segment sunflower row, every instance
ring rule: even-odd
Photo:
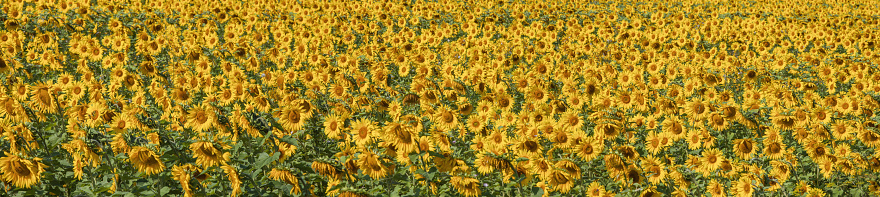
[[[876,172],[880,171],[880,115],[880,82],[876,5],[845,1],[833,5],[798,2],[677,2],[668,4],[646,1],[572,3],[519,1],[360,2],[232,1],[26,1],[4,1],[0,34],[0,124],[0,170],[5,195],[162,195],[166,194],[252,196],[285,194],[315,196],[428,195],[495,196],[499,195],[682,196],[709,194],[713,196],[838,195],[879,195]]]

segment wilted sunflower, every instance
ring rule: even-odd
[[[315,172],[316,172],[322,176],[328,177],[332,180],[338,180],[340,177],[339,171],[336,167],[329,163],[322,161],[313,161],[311,165],[311,168],[315,170]]]
[[[629,165],[623,173],[622,175],[617,178],[621,181],[625,181],[627,185],[639,183],[637,184],[640,184],[645,181],[644,176],[642,176],[642,172],[641,171],[637,166],[633,165]]]
[[[452,176],[450,182],[453,187],[461,194],[465,196],[480,196],[480,189],[479,180],[474,178],[457,176]]]
[[[42,174],[48,166],[41,163],[41,158],[26,159],[10,153],[6,152],[6,157],[0,158],[0,171],[2,171],[2,180],[5,182],[20,188],[30,188],[34,185],[40,182]]]
[[[778,128],[782,130],[786,130],[793,129],[796,125],[796,118],[793,116],[786,115],[780,114],[776,114],[771,118],[773,121],[773,125]]]
[[[56,113],[58,109],[56,106],[55,97],[55,93],[51,90],[53,89],[51,85],[41,83],[36,85],[32,87],[30,102],[30,106],[34,108],[38,111],[44,113]]]
[[[138,169],[139,172],[144,173],[149,176],[164,171],[165,167],[164,162],[160,161],[158,156],[151,150],[146,147],[137,146],[139,147],[133,147],[128,153],[129,159],[134,167]]]
[[[189,148],[193,153],[193,155],[196,159],[196,164],[200,165],[204,168],[206,168],[226,163],[229,159],[230,153],[219,150],[210,142],[202,141],[190,144]]]
[[[389,174],[391,169],[383,163],[381,158],[375,154],[370,151],[366,151],[358,156],[358,164],[360,169],[363,170],[363,173],[375,179],[379,179],[384,177]]]
[[[635,147],[627,145],[622,145],[624,146],[619,146],[614,149],[622,156],[626,159],[631,160],[639,159],[640,155],[636,150]]]
[[[172,167],[172,179],[177,180],[180,184],[184,192],[184,196],[187,197],[194,196],[190,187],[190,180],[193,178],[190,172],[198,169],[190,164],[187,164],[182,166],[176,165]]]
[[[268,178],[274,180],[278,181],[282,181],[292,185],[292,187],[289,193],[289,194],[293,195],[294,194],[299,194],[302,192],[301,191],[298,178],[291,173],[290,171],[286,170],[282,170],[275,168],[273,168],[269,173],[269,174]]]
[[[857,135],[860,141],[870,147],[876,147],[880,146],[880,135],[869,129],[861,129]]]

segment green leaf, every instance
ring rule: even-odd
[[[160,190],[160,196],[164,196],[169,193],[171,188],[166,186],[164,188],[163,186]]]
[[[262,147],[265,143],[268,138],[272,135],[272,134],[271,130],[269,133],[268,131],[266,135],[264,135],[259,144],[257,147]]]
[[[78,189],[80,189],[91,196],[97,196],[92,190],[91,186],[87,185],[85,186],[83,186]]]
[[[292,137],[289,135],[287,136],[286,136],[282,138],[280,138],[280,141],[293,145],[298,144],[298,143],[297,139]]]
[[[295,162],[293,166],[298,169],[306,173],[314,173],[313,169],[310,167],[310,163],[308,163],[304,161],[299,161],[299,160]]]
[[[542,189],[538,187],[532,187],[532,188],[531,192],[533,197],[539,197],[543,195],[544,193],[543,189]]]
[[[400,186],[396,186],[395,188],[390,195],[392,197],[398,197],[401,195],[399,194],[400,192],[401,187]]]
[[[268,164],[278,159],[280,156],[279,152],[275,152],[272,156],[270,156],[266,153],[261,153],[257,160],[256,161],[255,165],[255,169],[259,169]]]

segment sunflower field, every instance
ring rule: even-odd
[[[502,0],[496,1],[430,0],[389,1],[185,0],[2,0],[0,19],[0,196],[623,196],[880,196],[880,28],[880,4],[869,1],[571,1]]]

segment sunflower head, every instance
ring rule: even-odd
[[[0,171],[2,171],[2,180],[5,182],[20,188],[30,188],[34,185],[40,182],[40,179],[44,170],[47,166],[41,163],[41,159],[39,158],[28,159],[6,152],[8,156],[0,158]]]
[[[165,170],[165,165],[154,152],[146,147],[142,147],[133,147],[128,153],[129,159],[134,167],[138,169],[138,171],[147,175],[157,174]]]

